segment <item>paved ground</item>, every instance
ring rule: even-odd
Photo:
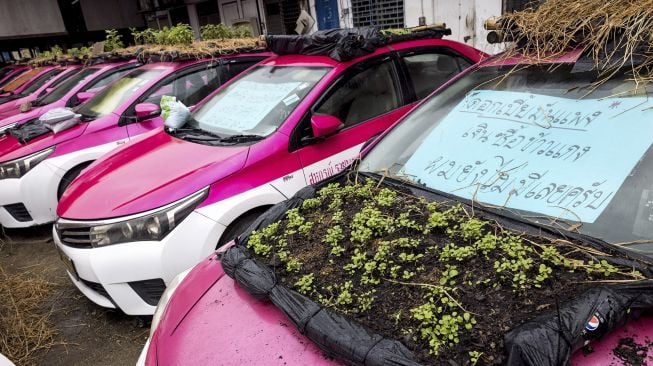
[[[47,302],[52,312],[52,318],[58,333],[56,340],[59,344],[51,349],[37,354],[38,365],[134,365],[149,333],[149,328],[139,328],[136,320],[116,311],[104,309],[87,300],[70,281],[51,240],[51,226],[20,230],[6,230],[0,250],[0,264],[9,274],[27,270],[40,272],[57,285]]]

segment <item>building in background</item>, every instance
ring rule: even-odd
[[[452,38],[474,46],[490,53],[498,51],[497,46],[487,45],[483,21],[489,17],[524,8],[534,0],[0,0],[0,63],[33,56],[56,45],[66,48],[86,46],[105,38],[105,29],[118,29],[126,42],[131,42],[129,28],[161,28],[182,23],[190,24],[194,30],[196,38],[200,37],[200,27],[207,24],[245,25],[251,28],[254,35],[265,34],[294,34],[299,29],[304,29],[308,32],[324,29],[375,25],[384,28],[399,28],[444,22],[453,30]],[[309,18],[308,27],[296,27],[299,17]]]

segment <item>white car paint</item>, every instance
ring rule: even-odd
[[[80,164],[95,160],[106,153],[125,143],[126,139],[103,144],[47,159],[35,166],[22,177],[18,179],[6,179],[0,180],[0,206],[19,203],[23,203],[32,217],[31,221],[20,222],[14,219],[4,207],[0,207],[0,225],[9,228],[21,228],[50,223],[56,219],[57,191],[60,183],[67,171]]]
[[[100,306],[112,308],[116,305],[128,315],[153,315],[156,306],[148,305],[127,283],[160,278],[167,284],[179,273],[196,264],[214,251],[221,237],[229,225],[246,212],[259,207],[273,205],[287,199],[306,186],[308,176],[320,173],[320,179],[324,179],[345,169],[349,163],[357,157],[362,146],[360,144],[311,165],[305,168],[275,179],[265,184],[231,197],[196,209],[161,241],[144,241],[111,245],[104,247],[87,249],[73,248],[62,244],[54,229],[55,243],[62,252],[73,261],[79,277],[85,280],[101,284],[111,297],[111,301],[70,276],[83,294]],[[74,223],[75,221],[60,219],[60,222]]]

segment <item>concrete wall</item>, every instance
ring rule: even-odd
[[[12,37],[16,37],[34,35],[45,35],[50,34],[65,33],[66,31],[58,5],[57,0],[0,0],[0,39]]]
[[[431,24],[435,22],[445,22],[448,28],[452,28],[452,34],[451,38],[458,41],[464,42],[488,53],[495,53],[500,51],[500,47],[493,45],[489,45],[486,40],[487,32],[483,27],[483,23],[487,18],[501,15],[502,7],[502,0],[405,0],[405,26],[410,27],[419,25],[419,17],[424,16],[426,19],[426,24]]]
[[[137,2],[134,0],[80,0],[85,22],[88,30],[90,31],[144,26],[144,21],[142,16],[138,13]]]

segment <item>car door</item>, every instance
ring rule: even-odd
[[[358,155],[360,149],[367,140],[386,129],[407,111],[410,100],[399,79],[399,65],[395,54],[388,53],[361,62],[352,66],[341,75],[321,98],[316,102],[295,129],[291,138],[291,151],[299,156],[307,183],[313,184],[345,169]],[[317,115],[337,116],[343,123],[343,127],[336,133],[323,139],[317,140],[313,138],[310,118]]]

